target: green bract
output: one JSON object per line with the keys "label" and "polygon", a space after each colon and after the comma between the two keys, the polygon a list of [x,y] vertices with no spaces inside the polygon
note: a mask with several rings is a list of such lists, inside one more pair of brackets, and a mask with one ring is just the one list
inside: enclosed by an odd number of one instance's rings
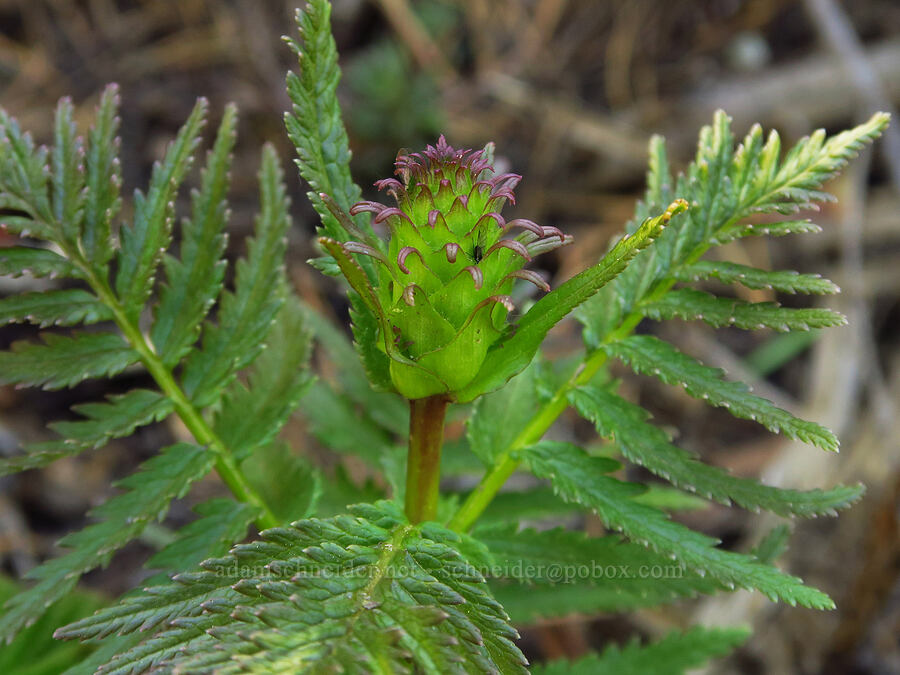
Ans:
{"label": "green bract", "polygon": [[[389,229],[389,243],[367,237],[354,228],[350,231],[363,240],[339,244],[331,240],[321,240],[371,311],[380,319],[381,347],[390,357],[390,379],[398,392],[410,399],[457,392],[471,382],[481,368],[489,349],[506,335],[507,314],[514,308],[509,294],[516,279],[524,279],[549,292],[549,285],[536,273],[522,268],[536,256],[573,240],[554,227],[543,227],[529,220],[517,219],[506,222],[500,212],[507,201],[514,202],[513,189],[522,177],[515,174],[496,174],[484,151],[458,150],[448,145],[444,137],[421,153],[399,154],[395,173],[401,178],[378,181],[375,186],[393,196],[396,207],[369,201],[358,202],[350,210],[351,215],[369,211],[374,214],[373,223]],[[372,284],[349,253],[368,255],[378,262]]]}

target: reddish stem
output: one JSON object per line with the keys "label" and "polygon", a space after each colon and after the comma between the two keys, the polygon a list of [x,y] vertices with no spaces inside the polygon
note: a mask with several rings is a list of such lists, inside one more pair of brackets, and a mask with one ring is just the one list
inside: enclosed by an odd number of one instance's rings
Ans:
{"label": "reddish stem", "polygon": [[439,494],[440,462],[445,414],[449,400],[446,396],[438,395],[410,401],[410,430],[405,503],[405,510],[410,522],[416,524],[423,521],[435,519]]}

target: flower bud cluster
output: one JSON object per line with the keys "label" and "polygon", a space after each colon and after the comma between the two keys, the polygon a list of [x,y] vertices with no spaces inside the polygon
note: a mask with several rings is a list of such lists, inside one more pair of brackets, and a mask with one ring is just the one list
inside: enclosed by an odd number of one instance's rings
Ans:
{"label": "flower bud cluster", "polygon": [[549,285],[537,273],[523,268],[536,256],[572,241],[555,227],[546,227],[524,219],[505,220],[500,213],[507,202],[515,203],[514,189],[522,177],[512,173],[496,174],[484,151],[456,150],[441,137],[435,146],[428,146],[424,152],[399,155],[395,163],[397,177],[378,181],[375,185],[393,198],[393,206],[365,200],[351,207],[351,215],[370,211],[374,216],[373,223],[390,231],[386,252],[362,242],[345,242],[344,250],[372,256],[379,262],[377,294],[390,326],[394,348],[409,361],[391,359],[391,379],[399,392],[410,399],[440,394],[450,394],[470,383],[482,365],[490,347],[503,337],[512,303],[510,295],[514,282],[521,278],[549,292]]}

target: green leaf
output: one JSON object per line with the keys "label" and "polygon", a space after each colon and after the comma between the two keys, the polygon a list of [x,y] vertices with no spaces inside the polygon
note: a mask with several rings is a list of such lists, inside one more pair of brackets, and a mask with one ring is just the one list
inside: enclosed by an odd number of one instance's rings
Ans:
{"label": "green leaf", "polygon": [[24,247],[5,247],[0,249],[0,275],[9,275],[13,277],[19,277],[27,273],[34,277],[76,277],[80,276],[76,267],[63,257],[48,249]]}
{"label": "green leaf", "polygon": [[642,595],[617,588],[580,581],[558,585],[538,585],[524,586],[518,582],[495,580],[489,584],[492,593],[508,613],[516,626],[538,624],[544,620],[582,615],[592,616],[598,613],[632,611],[685,600],[683,596],[673,596],[663,591],[657,593],[654,587]]}
{"label": "green leaf", "polygon": [[59,545],[70,550],[67,554],[49,561],[31,570],[26,577],[38,582],[26,591],[15,596],[5,604],[5,612],[0,619],[0,639],[10,640],[18,631],[35,621],[53,603],[69,594],[76,585],[81,575],[95,568],[108,564],[114,553],[141,533],[148,522],[164,518],[171,501],[184,495],[192,483],[211,471],[215,457],[205,449],[185,443],[179,443],[168,448],[144,464],[138,472],[118,482],[117,486],[127,490],[93,510],[91,515],[100,521],[76,533],[70,534],[60,540]]}
{"label": "green leaf", "polygon": [[646,220],[634,234],[621,239],[599,263],[577,275],[540,299],[520,320],[513,335],[491,351],[485,360],[485,365],[473,381],[457,394],[457,400],[463,402],[471,400],[482,394],[497,389],[527,366],[531,361],[545,336],[553,326],[622,272],[636,255],[658,237],[673,216],[687,209],[687,203],[681,200],[672,203],[663,214]]}
{"label": "green leaf", "polygon": [[339,277],[341,276],[340,269],[333,257],[329,256],[319,256],[321,257],[308,259],[306,262],[312,267],[326,276]]}
{"label": "green leaf", "polygon": [[109,403],[88,403],[76,405],[71,409],[88,419],[77,421],[65,421],[50,423],[50,428],[69,440],[89,446],[98,447],[111,439],[131,435],[137,427],[161,421],[173,411],[173,403],[164,395],[156,391],[144,389],[135,389],[123,395],[108,396]]}
{"label": "green leaf", "polygon": [[55,224],[48,191],[47,149],[43,147],[36,148],[30,133],[22,133],[17,121],[0,108],[0,208],[25,212],[26,217],[8,215],[0,218],[0,223],[11,233],[48,240],[59,239],[61,234]]}
{"label": "green leaf", "polygon": [[566,443],[545,441],[523,450],[523,455],[536,475],[549,480],[561,498],[593,510],[609,527],[620,531],[632,541],[647,545],[660,554],[670,555],[699,573],[706,573],[728,587],[740,587],[759,590],[770,598],[817,609],[832,609],[834,602],[822,592],[803,585],[799,579],[785,574],[773,567],[759,563],[755,558],[716,548],[717,541],[670,520],[665,513],[632,500],[636,487],[605,475],[607,469],[603,458],[591,457],[575,446]]}
{"label": "green leaf", "polygon": [[828,451],[838,451],[839,442],[832,432],[816,423],[799,419],[765,399],[752,394],[748,386],[742,383],[727,381],[723,370],[706,366],[664,341],[649,335],[635,335],[602,347],[608,354],[619,359],[638,373],[656,377],[669,385],[681,385],[691,397],[706,401],[715,406],[723,407],[736,417],[756,421],[771,431],[784,433],[788,437],[806,442]]}
{"label": "green leaf", "polygon": [[118,258],[118,271],[115,284],[116,293],[132,320],[137,318],[151,290],[156,269],[164,251],[169,246],[174,215],[174,201],[181,183],[191,163],[193,152],[198,143],[207,108],[206,99],[200,99],[174,141],[169,147],[162,162],[155,165],[147,195],[136,190],[134,200],[134,222],[132,226],[123,227],[120,233],[121,243]]}
{"label": "green leaf", "polygon": [[112,637],[104,640],[100,643],[89,657],[66,669],[61,675],[97,675],[98,668],[110,660],[115,654],[131,648],[139,642],[140,635],[129,635]]}
{"label": "green leaf", "polygon": [[467,436],[471,450],[488,466],[492,466],[498,454],[505,450],[528,423],[539,408],[540,401],[537,395],[539,362],[536,358],[521,374],[500,390],[479,398],[474,405],[472,413],[467,422]]}
{"label": "green leaf", "polygon": [[788,542],[790,535],[790,528],[785,524],[781,524],[772,528],[754,548],[752,552],[754,556],[762,562],[772,564],[786,551]]}
{"label": "green leaf", "polygon": [[84,176],[81,168],[84,162],[84,152],[83,141],[77,135],[77,130],[73,121],[73,107],[70,99],[64,98],[59,103],[56,110],[54,130],[54,147],[52,153],[52,205],[55,222],[59,224],[65,242],[70,246],[75,246],[80,234],[84,203]]}
{"label": "green leaf", "polygon": [[714,245],[722,245],[735,240],[749,236],[770,236],[779,237],[794,234],[817,234],[822,232],[822,228],[808,220],[793,220],[768,223],[735,223],[726,225],[719,229],[709,241]]}
{"label": "green leaf", "polygon": [[754,480],[732,476],[725,470],[704,463],[688,452],[670,443],[664,431],[648,422],[649,413],[639,406],[631,403],[612,393],[593,387],[583,387],[572,391],[569,398],[581,414],[596,424],[598,433],[607,438],[614,439],[624,456],[674,484],[725,504],[735,503],[751,510],[765,509],[784,516],[791,515],[812,516],[825,514],[836,515],[836,510],[847,507],[860,498],[864,490],[862,485],[839,487],[828,491],[818,490],[802,491],[777,488],[763,485]]}
{"label": "green leaf", "polygon": [[492,527],[477,532],[478,540],[487,544],[494,561],[492,570],[508,578],[490,579],[491,590],[516,623],[532,623],[540,619],[603,612],[618,612],[656,606],[721,591],[726,587],[714,579],[686,569],[684,565],[612,535],[592,539],[582,533],[563,530],[536,531],[526,530],[517,533],[515,527],[503,528]]}
{"label": "green leaf", "polygon": [[742,195],[744,204],[752,204],[753,212],[769,212],[790,213],[810,207],[816,202],[829,198],[817,189],[836,174],[865,146],[877,138],[888,124],[890,116],[879,111],[864,123],[826,139],[824,130],[820,129],[797,143],[777,167],[778,148],[777,135],[771,134],[769,141],[760,153],[760,171],[751,164],[745,173],[753,179],[748,181]]}
{"label": "green leaf", "polygon": [[192,568],[208,558],[224,555],[236,541],[243,539],[248,529],[258,514],[257,510],[251,505],[224,498],[216,498],[199,504],[193,508],[198,518],[175,532],[175,540],[152,556],[145,566],[150,569],[158,569],[176,572]]}
{"label": "green leaf", "polygon": [[[577,612],[619,611],[623,609],[657,605],[701,594],[710,594],[723,589],[722,585],[642,546],[624,541],[619,536],[590,537],[581,532],[559,529],[538,531],[529,529],[517,531],[515,526],[486,528],[478,532],[477,539],[488,547],[492,561],[491,569],[492,585],[515,621],[531,621],[539,617],[560,616]],[[549,589],[557,591],[560,597],[554,598]],[[502,583],[504,579],[518,584]]]}
{"label": "green leaf", "polygon": [[654,134],[649,141],[648,162],[648,170],[646,179],[647,189],[645,202],[649,205],[663,205],[672,202],[675,197],[673,190],[673,183],[671,171],[668,160],[664,137]]}
{"label": "green leaf", "polygon": [[363,410],[345,397],[334,391],[327,383],[320,380],[313,383],[306,394],[302,413],[308,424],[311,433],[332,451],[354,455],[380,470],[382,459],[387,455],[395,454],[397,450],[394,441],[386,431],[370,419]]}
{"label": "green leaf", "polygon": [[[77,620],[90,614],[104,604],[103,600],[93,592],[77,591],[64,598],[50,609],[44,617],[19,635],[9,644],[0,649],[0,671],[6,675],[57,675],[70,664],[79,660],[91,653],[91,646],[82,644],[64,644],[52,639],[52,631],[60,625]],[[21,590],[18,585],[4,576],[0,576],[0,602],[4,602]]]}
{"label": "green leaf", "polygon": [[[361,191],[352,179],[349,166],[351,155],[336,90],[340,77],[337,52],[330,24],[331,4],[323,0],[312,0],[303,11],[297,10],[296,20],[302,41],[284,38],[299,60],[299,74],[290,71],[287,76],[287,89],[293,105],[291,113],[285,113],[285,123],[289,137],[295,146],[300,174],[312,189],[307,195],[322,220],[317,234],[341,241],[348,241],[349,235],[323,202],[320,193],[326,193],[345,213],[360,199]],[[374,235],[366,215],[358,215],[351,220],[368,235]]]}
{"label": "green leaf", "polygon": [[0,384],[10,384],[40,386],[46,389],[56,389],[73,386],[85,379],[116,374],[139,359],[138,355],[119,335],[107,333],[83,333],[69,337],[44,332],[43,343],[21,341],[13,343],[11,351],[0,352]]}
{"label": "green leaf", "polygon": [[0,324],[30,322],[44,327],[52,325],[67,326],[83,323],[89,324],[112,319],[112,311],[89,292],[79,289],[63,289],[24,293],[0,299]]}
{"label": "green leaf", "polygon": [[797,332],[781,334],[769,337],[749,353],[743,357],[743,363],[755,374],[760,377],[766,377],[777,371],[809,348],[821,335],[822,331],[816,329],[806,332]]}
{"label": "green leaf", "polygon": [[[377,348],[377,326],[373,323],[370,330],[361,327],[357,321],[358,315],[351,310],[351,318],[356,339],[356,345],[351,344],[346,335],[323,316],[311,308],[307,308],[307,315],[317,343],[324,349],[335,366],[337,379],[346,395],[362,407],[375,422],[387,430],[399,434],[407,433],[409,425],[409,405],[400,397],[387,392],[373,389],[372,372],[366,367],[356,367],[359,362],[354,347],[361,348],[364,340],[370,349],[378,354],[383,363],[387,364],[386,355]],[[385,368],[384,373],[390,386],[389,371]],[[351,304],[359,297],[354,295],[351,299]]]}
{"label": "green leaf", "polygon": [[371,312],[357,293],[349,291],[351,328],[353,332],[353,345],[364,368],[368,380],[378,392],[394,393],[395,389],[390,374],[390,358],[379,347],[379,323],[376,315]]}
{"label": "green leaf", "polygon": [[121,208],[120,190],[122,181],[120,164],[117,157],[120,141],[117,135],[119,124],[118,114],[119,98],[118,85],[112,84],[105,88],[98,108],[95,122],[89,134],[86,162],[86,178],[87,192],[84,208],[84,223],[81,243],[85,258],[96,269],[104,269],[114,253],[111,238],[111,224]]}
{"label": "green leaf", "polygon": [[358,293],[352,291],[348,293],[350,304],[350,317],[354,340],[353,345],[364,368],[368,380],[377,391],[387,393],[394,393],[395,389],[390,374],[390,359],[379,347],[379,323],[375,314],[369,310]]}
{"label": "green leaf", "polygon": [[204,407],[213,403],[239,370],[253,361],[260,352],[266,336],[284,301],[286,283],[284,273],[285,238],[290,224],[282,172],[276,150],[267,144],[263,150],[259,176],[261,212],[257,219],[254,237],[248,244],[247,258],[237,261],[235,292],[223,292],[217,324],[206,323],[202,349],[191,353],[186,364],[183,380],[184,389],[196,405]]}
{"label": "green leaf", "polygon": [[456,663],[469,672],[525,673],[525,659],[512,642],[517,636],[501,608],[488,593],[482,575],[459,554],[460,536],[432,523],[417,528],[406,523],[396,505],[383,503],[353,507],[351,514],[325,520],[311,519],[263,532],[261,541],[235,547],[228,556],[203,562],[201,571],[179,575],[173,584],[156,587],[58,631],[60,638],[86,638],[141,629],[149,638],[141,645],[115,657],[102,671],[111,675],[140,671],[150,666],[220,672],[307,672],[320,669],[371,670],[396,673],[408,668],[428,673],[445,672],[446,663]]}
{"label": "green leaf", "polygon": [[230,104],[225,110],[213,149],[209,154],[202,178],[201,190],[192,192],[192,217],[183,224],[180,259],[168,255],[164,259],[166,282],[160,290],[160,301],[154,308],[154,321],[151,333],[151,339],[164,363],[171,366],[178,363],[198,337],[200,325],[221,290],[226,264],[222,258],[227,240],[225,233],[228,214],[227,194],[232,154],[236,137],[236,107]]}
{"label": "green leaf", "polygon": [[[483,528],[490,528],[503,524],[516,524],[527,521],[547,521],[556,522],[574,516],[579,510],[578,506],[560,499],[550,487],[537,487],[525,490],[505,490],[497,494],[479,518],[473,530],[476,534]],[[660,485],[649,485],[645,491],[632,497],[633,501],[665,511],[696,510],[708,507],[709,503],[705,500],[677,489]]]}
{"label": "green leaf", "polygon": [[730,262],[704,260],[692,264],[678,270],[675,276],[677,280],[686,282],[710,279],[715,279],[726,284],[738,283],[750,289],[771,289],[786,293],[823,294],[834,294],[840,292],[839,286],[817,274],[802,274],[792,271],[770,271]]}
{"label": "green leaf", "polygon": [[633,500],[645,505],[664,511],[688,511],[701,510],[706,508],[710,505],[706,500],[678,489],[661,485],[652,484],[647,486],[647,491],[640,495],[636,495]]}
{"label": "green leaf", "polygon": [[312,380],[307,366],[311,351],[311,336],[303,311],[295,299],[291,298],[282,307],[266,341],[266,348],[254,362],[248,375],[246,387],[241,381],[234,381],[225,394],[221,409],[215,416],[214,429],[218,435],[233,452],[239,461],[252,453],[254,449],[271,441],[297,407]]}
{"label": "green leaf", "polygon": [[679,675],[705,665],[710,659],[726,655],[744,642],[750,636],[750,630],[741,628],[714,628],[695,627],[683,633],[672,632],[658,642],[642,645],[636,639],[624,647],[610,646],[601,655],[593,654],[574,661],[556,661],[535,666],[532,670],[533,675],[644,675],[648,673],[655,675]]}
{"label": "green leaf", "polygon": [[373,479],[369,478],[359,481],[352,479],[344,465],[339,464],[334,468],[333,475],[329,476],[320,475],[321,493],[316,502],[315,514],[319,517],[328,517],[345,513],[349,505],[377,501],[385,498],[386,492],[384,488],[378,486]]}
{"label": "green leaf", "polygon": [[479,518],[473,532],[477,534],[482,527],[489,528],[502,524],[517,524],[523,521],[547,519],[565,518],[578,512],[578,507],[562,500],[550,488],[538,487],[533,489],[504,491],[497,494]]}
{"label": "green leaf", "polygon": [[819,308],[785,308],[774,302],[751,303],[731,298],[720,297],[688,288],[681,288],[668,293],[662,298],[642,307],[643,315],[656,320],[679,318],[686,320],[701,320],[715,327],[732,326],[748,330],[770,328],[781,332],[846,325],[846,316],[832,310]]}
{"label": "green leaf", "polygon": [[[634,218],[625,228],[632,233],[644,219],[663,208],[675,195],[691,203],[690,211],[672,221],[653,247],[636,261],[612,283],[579,309],[578,317],[585,325],[585,341],[594,349],[615,331],[629,328],[642,303],[662,296],[666,303],[668,289],[683,273],[680,267],[694,265],[710,247],[748,235],[770,234],[778,236],[796,232],[816,232],[821,229],[807,221],[798,220],[770,223],[747,223],[745,219],[760,212],[792,213],[815,202],[832,198],[818,189],[824,181],[833,176],[862,145],[872,141],[888,121],[881,113],[865,124],[823,142],[825,136],[820,132],[801,142],[781,161],[779,136],[773,132],[764,144],[761,128],[755,126],[736,150],[728,116],[719,110],[714,117],[713,124],[700,130],[696,159],[672,186],[662,139],[653,137],[650,147],[651,166],[645,200],[638,204]],[[832,313],[820,314],[821,310],[802,310],[790,318],[802,324],[806,320],[832,322],[835,318]],[[779,325],[788,315],[770,317]],[[754,315],[745,317],[754,326],[759,322]]]}
{"label": "green leaf", "polygon": [[27,454],[0,459],[0,476],[45,466],[60,458],[77,455],[88,449],[99,447],[111,439],[131,435],[137,427],[163,420],[172,410],[174,406],[169,399],[157,392],[137,388],[123,395],[109,397],[109,403],[87,403],[74,406],[73,410],[87,418],[83,420],[52,422],[48,426],[64,437],[60,440],[30,444],[27,448]]}
{"label": "green leaf", "polygon": [[317,469],[305,459],[295,454],[286,443],[276,441],[258,449],[241,464],[241,468],[250,484],[261,494],[265,495],[266,503],[281,522],[291,522],[311,516],[316,510],[317,503],[322,491],[321,477]]}

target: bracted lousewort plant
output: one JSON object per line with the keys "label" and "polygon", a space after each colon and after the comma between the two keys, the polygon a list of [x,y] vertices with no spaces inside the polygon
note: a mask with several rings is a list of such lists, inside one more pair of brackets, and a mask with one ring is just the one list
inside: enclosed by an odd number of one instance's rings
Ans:
{"label": "bracted lousewort plant", "polygon": [[[436,513],[443,420],[447,404],[478,375],[491,348],[503,348],[504,337],[508,337],[507,316],[514,308],[510,294],[516,279],[523,279],[548,292],[551,287],[535,272],[523,268],[535,256],[571,242],[572,238],[552,227],[544,227],[525,219],[505,220],[501,214],[505,202],[515,202],[514,189],[522,177],[511,173],[496,175],[485,150],[456,150],[442,137],[422,153],[400,153],[395,162],[398,177],[379,180],[375,186],[393,196],[395,207],[372,201],[359,201],[350,208],[349,214],[373,213],[373,223],[389,230],[388,241],[361,233],[333,205],[332,209],[350,231],[361,239],[341,243],[322,238],[321,244],[336,257],[348,280],[368,302],[369,308],[379,317],[380,345],[388,359],[392,388],[410,401],[410,449],[407,472],[406,511],[412,522],[434,519]],[[376,261],[374,283],[370,284],[350,254],[362,254]]]}
{"label": "bracted lousewort plant", "polygon": [[[701,132],[695,162],[674,179],[660,138],[651,141],[647,194],[629,225],[597,263],[553,288],[526,264],[539,254],[572,241],[558,229],[500,215],[520,177],[492,172],[490,145],[479,151],[453,150],[443,138],[421,153],[400,153],[396,177],[378,183],[395,204],[364,201],[349,172],[349,148],[335,91],[339,77],[328,2],[316,0],[298,15],[300,72],[287,77],[293,108],[285,122],[318,215],[322,256],[310,263],[349,282],[353,340],[290,293],[283,267],[289,217],[277,154],[269,147],[261,154],[259,218],[231,288],[224,289],[226,202],[237,110],[227,107],[174,249],[175,198],[199,143],[207,106],[201,100],[128,212],[121,207],[116,89],[107,89],[86,139],[80,138],[68,100],[58,106],[52,152],[40,146],[0,110],[0,222],[22,242],[0,252],[0,273],[64,279],[67,285],[0,298],[0,319],[55,329],[0,353],[0,383],[55,389],[140,366],[147,386],[75,408],[76,418],[49,425],[57,435],[0,460],[3,476],[85,453],[174,415],[188,432],[116,485],[121,491],[91,512],[92,524],[59,542],[65,552],[28,572],[32,584],[7,600],[0,621],[0,637],[15,641],[6,653],[26,653],[32,636],[21,631],[44,615],[68,622],[55,635],[82,640],[95,651],[65,674],[202,673],[524,673],[528,667],[513,625],[566,614],[622,611],[746,587],[785,602],[823,610],[835,606],[827,595],[775,567],[787,530],[779,526],[749,554],[723,549],[717,540],[670,519],[671,512],[718,502],[785,517],[833,514],[861,497],[861,485],[806,491],[768,486],[704,463],[651,421],[649,412],[626,397],[606,368],[611,359],[766,428],[830,451],[838,449],[836,437],[821,425],[799,419],[651,333],[634,333],[643,321],[701,320],[715,326],[786,331],[840,325],[844,316],[829,309],[751,302],[690,287],[707,279],[788,293],[830,294],[838,288],[818,275],[766,270],[703,256],[713,247],[748,236],[814,233],[816,225],[792,215],[830,197],[820,187],[888,124],[886,114],[830,138],[821,131],[801,140],[782,158],[779,135],[753,127],[737,146],[724,112]],[[199,503],[194,521],[166,535],[146,566],[163,574],[88,617],[57,613],[83,574],[105,565],[208,473],[216,473],[233,496]],[[746,629],[719,626],[672,632],[659,641],[532,668],[534,673],[682,672],[741,644]],[[352,454],[379,481],[362,482],[277,438],[293,412],[301,413],[313,437],[337,455]],[[573,311],[584,326],[584,351],[575,362],[553,363],[538,351],[548,331]],[[591,423],[606,445],[602,453],[543,437],[569,407]],[[449,405],[466,418],[467,435],[444,449],[443,424]],[[594,512],[608,529],[602,536],[558,526],[582,512]],[[337,368],[313,379],[309,363],[311,336]],[[622,464],[640,465],[669,485],[626,480]],[[512,305],[518,283],[535,284],[543,293],[531,304]],[[506,480],[522,469],[539,483],[511,491]],[[440,476],[469,477],[442,486]],[[251,523],[262,533],[245,543]]]}
{"label": "bracted lousewort plant", "polygon": [[[442,137],[421,153],[400,153],[395,163],[397,178],[382,179],[375,184],[394,198],[396,206],[360,200],[349,209],[349,214],[374,213],[373,225],[384,225],[389,231],[388,243],[357,228],[326,193],[319,196],[354,239],[341,243],[329,238],[319,239],[377,321],[379,348],[389,363],[390,388],[410,400],[410,435],[405,498],[407,515],[413,523],[434,519],[438,505],[440,458],[444,418],[448,402],[473,399],[509,379],[527,364],[548,329],[622,269],[629,259],[656,237],[671,217],[688,207],[684,200],[676,200],[660,217],[647,219],[635,236],[624,239],[599,266],[576,277],[560,293],[552,293],[523,316],[518,327],[506,321],[514,308],[510,294],[517,278],[550,292],[549,284],[535,272],[523,268],[535,256],[573,241],[557,228],[542,226],[526,219],[505,220],[501,213],[504,203],[516,201],[513,190],[522,177],[511,173],[496,175],[485,150],[456,150]],[[495,358],[504,352],[520,356],[510,368],[498,369]],[[368,275],[350,254],[359,254],[375,261],[374,274]]]}

